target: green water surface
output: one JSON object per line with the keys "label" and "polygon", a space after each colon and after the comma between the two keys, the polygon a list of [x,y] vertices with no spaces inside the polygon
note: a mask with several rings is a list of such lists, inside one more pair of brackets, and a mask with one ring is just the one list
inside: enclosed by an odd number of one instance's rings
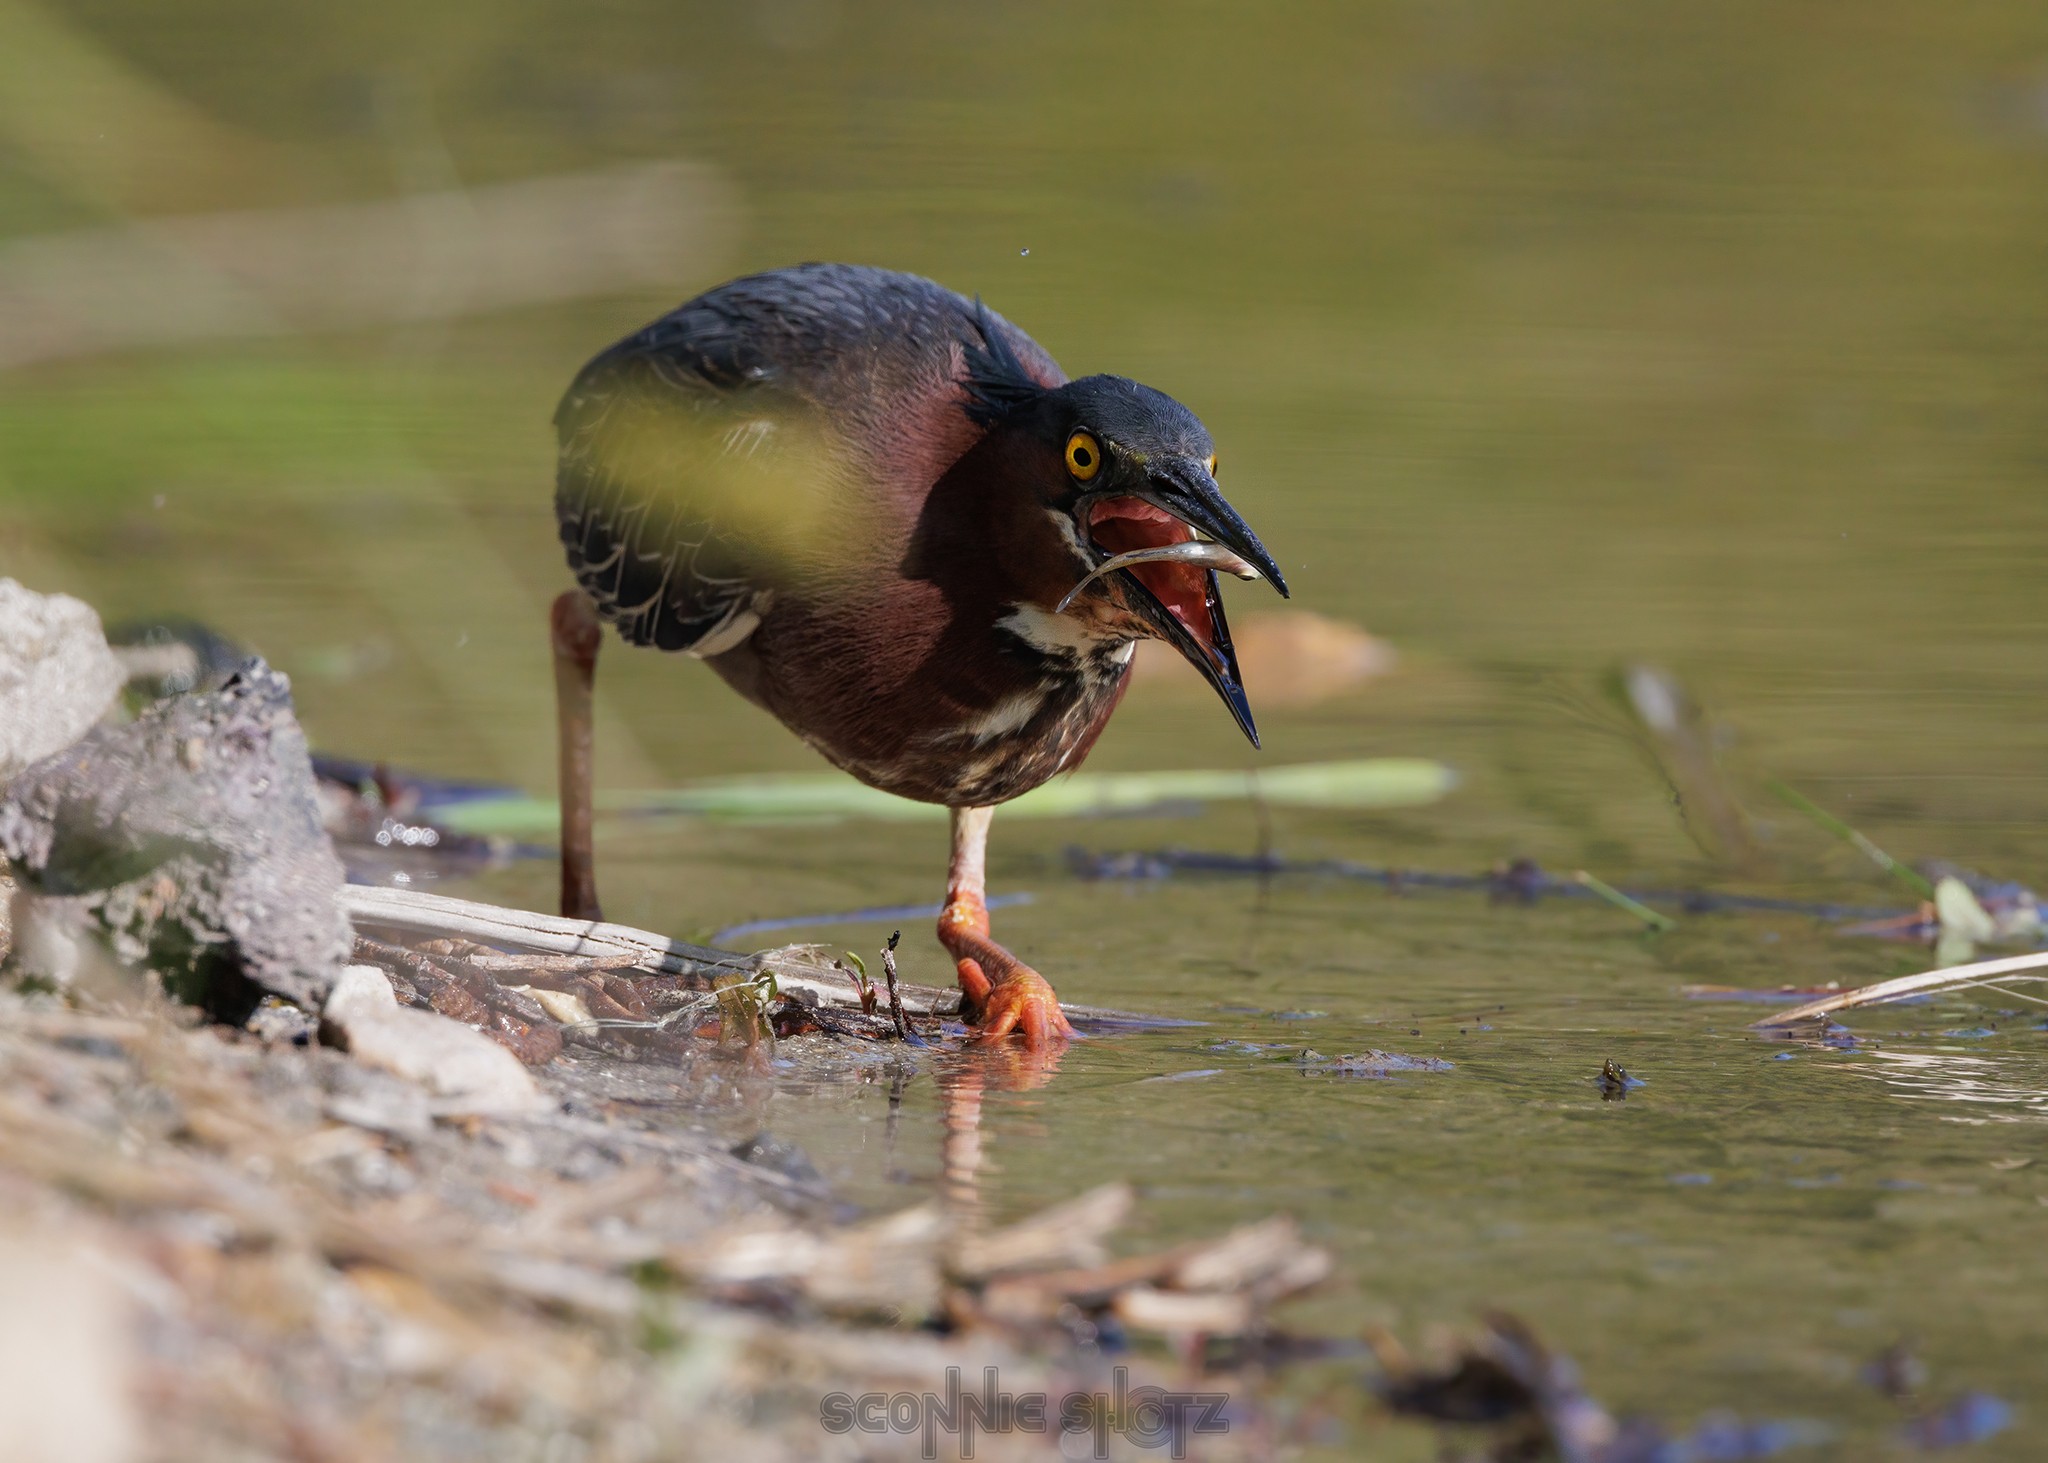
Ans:
{"label": "green water surface", "polygon": [[[1771,1043],[1743,1030],[1756,1009],[1685,999],[1682,985],[1856,984],[1922,968],[1926,950],[1845,937],[1800,916],[1701,915],[1658,937],[1591,900],[1512,907],[1329,880],[1081,882],[1062,852],[1183,846],[1473,872],[1517,856],[1633,886],[1699,885],[1877,905],[1904,901],[1872,868],[1758,791],[1782,776],[1896,853],[2048,881],[2048,9],[2015,3],[1148,5],[527,3],[302,7],[85,0],[34,10],[104,66],[75,101],[0,111],[0,284],[11,240],[171,213],[357,200],[669,157],[716,169],[736,208],[724,243],[680,249],[670,284],[435,323],[95,354],[0,373],[0,572],[88,598],[107,615],[186,613],[258,647],[292,676],[312,740],[333,752],[548,791],[554,754],[544,606],[565,581],[549,505],[554,397],[587,354],[695,291],[743,270],[824,257],[910,268],[987,298],[1076,372],[1117,370],[1172,391],[1213,428],[1229,494],[1281,560],[1301,605],[1387,635],[1405,657],[1398,675],[1320,706],[1260,713],[1268,760],[1432,756],[1464,778],[1440,806],[1380,814],[1224,808],[1183,820],[996,822],[992,884],[1036,895],[997,929],[1075,1000],[1202,1018],[1206,1027],[1079,1045],[1046,1086],[986,1097],[984,1202],[1007,1218],[1116,1177],[1138,1188],[1141,1239],[1179,1239],[1284,1209],[1341,1258],[1343,1282],[1298,1319],[1345,1333],[1379,1322],[1406,1336],[1505,1306],[1577,1358],[1596,1396],[1684,1424],[1713,1408],[1827,1424],[1830,1457],[1892,1456],[1897,1411],[1856,1380],[1865,1358],[1911,1335],[1942,1393],[1979,1387],[2019,1405],[2017,1425],[1971,1456],[2037,1458],[2048,1430],[2048,1030],[2004,997],[1856,1016],[1854,1051]],[[685,935],[752,919],[936,899],[944,870],[942,828],[850,823],[824,827],[614,829],[600,853],[609,915]],[[601,667],[600,781],[616,789],[817,766],[814,756],[691,662],[612,650]],[[1759,820],[1763,862],[1738,875],[1704,857],[1600,684],[1631,659],[1670,666],[1729,729],[1722,761]],[[784,1093],[766,1118],[859,1203],[898,1206],[939,1183],[942,1093],[920,1079],[890,1128],[886,1088]],[[1161,687],[1132,694],[1090,766],[1228,769],[1255,761],[1220,705]],[[168,101],[230,141],[199,160],[120,132],[122,87]],[[1379,1081],[1307,1075],[1285,1059],[1301,1047],[1444,1057],[1452,1069]],[[1434,1457],[1427,1433],[1366,1422],[1344,1445],[1384,1458]],[[485,880],[486,896],[545,905],[552,874],[533,864]],[[923,928],[906,937],[906,974],[947,977]],[[1593,1078],[1611,1057],[1646,1085],[1606,1103]],[[819,926],[803,935],[870,950],[874,926]],[[1231,588],[1233,613],[1265,608],[1260,586]],[[0,89],[33,81],[17,46]]]}

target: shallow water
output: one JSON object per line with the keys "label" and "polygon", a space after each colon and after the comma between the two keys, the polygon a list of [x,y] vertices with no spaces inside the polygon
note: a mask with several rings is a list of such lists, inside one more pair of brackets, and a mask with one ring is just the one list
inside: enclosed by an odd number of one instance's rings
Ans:
{"label": "shallow water", "polygon": [[[725,241],[679,243],[672,284],[433,323],[87,356],[0,375],[0,572],[87,596],[109,616],[179,611],[256,645],[293,676],[313,740],[334,752],[547,789],[553,753],[542,609],[563,580],[548,505],[552,400],[585,355],[681,297],[738,271],[819,256],[891,263],[984,295],[1075,370],[1123,370],[1188,400],[1218,437],[1226,489],[1280,558],[1301,604],[1389,636],[1402,671],[1354,697],[1260,716],[1268,761],[1433,755],[1465,779],[1441,806],[1379,815],[1218,808],[1196,820],[996,824],[993,883],[1037,895],[997,927],[1076,1000],[1201,1017],[1204,1028],[1077,1045],[1045,1088],[988,1097],[983,1198],[998,1216],[1127,1176],[1155,1234],[1192,1234],[1284,1207],[1341,1255],[1347,1282],[1303,1320],[1416,1332],[1493,1305],[1521,1312],[1580,1362],[1597,1396],[1686,1422],[1711,1407],[1829,1423],[1836,1456],[1870,1456],[1897,1416],[1855,1379],[1864,1358],[1911,1334],[1942,1392],[1981,1387],[2028,1407],[1982,1458],[2039,1452],[2048,1040],[2035,1018],[1959,1003],[1856,1016],[1857,1050],[1808,1050],[1747,1035],[1756,1008],[1685,1000],[1682,984],[1860,983],[1921,968],[1927,955],[1781,916],[1697,916],[1661,937],[1586,901],[1517,907],[1314,880],[1081,883],[1061,852],[1189,846],[1471,871],[1517,856],[1631,885],[1701,885],[1860,903],[1899,902],[1874,871],[1760,792],[1782,776],[1897,853],[2048,883],[2047,276],[2048,50],[2031,6],[1617,10],[1599,5],[1330,7],[1249,22],[1181,7],[858,9],[810,0],[712,14],[687,7],[389,7],[296,14],[225,0],[159,11],[99,0],[66,8],[75,41],[221,130],[207,167],[164,154],[105,100],[0,147],[0,234],[23,237],[141,214],[352,199],[673,156],[716,167],[734,200]],[[750,919],[935,899],[944,834],[924,826],[757,829],[708,824],[612,832],[601,865],[612,916],[689,935]],[[815,762],[696,665],[612,652],[602,668],[601,778],[615,788]],[[1670,665],[1731,731],[1724,759],[1768,854],[1739,878],[1704,859],[1600,685],[1616,664]],[[886,1156],[886,1090],[788,1094],[772,1117],[853,1198],[889,1206],[938,1182],[940,1095],[910,1086]],[[1161,688],[1132,695],[1093,767],[1253,765],[1222,707]],[[1383,1081],[1306,1075],[1283,1059],[1300,1047],[1444,1057],[1453,1068]],[[491,896],[544,902],[549,877],[530,865],[484,881]],[[1375,1457],[1430,1457],[1426,1434],[1372,1432]],[[1605,1103],[1593,1078],[1611,1057],[1645,1084]],[[909,932],[907,974],[944,976],[924,930]],[[863,925],[798,933],[866,950],[884,933]],[[1263,586],[1231,586],[1234,614],[1265,607]]]}

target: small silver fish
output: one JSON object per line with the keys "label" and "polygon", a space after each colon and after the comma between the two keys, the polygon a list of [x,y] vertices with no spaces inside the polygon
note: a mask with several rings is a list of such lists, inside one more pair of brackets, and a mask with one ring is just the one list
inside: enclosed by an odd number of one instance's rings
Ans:
{"label": "small silver fish", "polygon": [[1144,563],[1161,562],[1187,563],[1228,573],[1242,580],[1255,580],[1263,577],[1259,570],[1221,544],[1204,540],[1191,540],[1178,543],[1131,550],[1108,558],[1082,578],[1055,607],[1055,613],[1063,613],[1077,596],[1092,582],[1113,571]]}

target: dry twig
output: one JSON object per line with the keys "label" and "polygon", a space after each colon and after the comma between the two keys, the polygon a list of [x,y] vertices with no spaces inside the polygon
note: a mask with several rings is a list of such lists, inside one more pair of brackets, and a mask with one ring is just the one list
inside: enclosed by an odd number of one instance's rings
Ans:
{"label": "dry twig", "polygon": [[1771,1014],[1751,1024],[1753,1029],[1775,1029],[1858,1008],[1943,992],[1987,988],[2028,1000],[2040,999],[2009,991],[1994,983],[2002,978],[2029,981],[2048,981],[2048,951],[1933,970],[1849,990]]}

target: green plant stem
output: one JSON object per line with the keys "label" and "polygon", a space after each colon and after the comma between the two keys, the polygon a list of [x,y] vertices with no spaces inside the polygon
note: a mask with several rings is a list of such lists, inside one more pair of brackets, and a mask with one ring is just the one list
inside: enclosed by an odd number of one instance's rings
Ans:
{"label": "green plant stem", "polygon": [[1782,801],[1805,815],[1820,827],[1858,850],[1879,867],[1912,888],[1925,900],[1935,899],[1934,885],[1917,871],[1895,859],[1867,837],[1817,805],[1780,780],[1773,779],[1766,785]]}
{"label": "green plant stem", "polygon": [[1605,901],[1635,916],[1652,929],[1660,932],[1676,929],[1676,922],[1610,885],[1585,870],[1579,870],[1573,876],[1575,881]]}

